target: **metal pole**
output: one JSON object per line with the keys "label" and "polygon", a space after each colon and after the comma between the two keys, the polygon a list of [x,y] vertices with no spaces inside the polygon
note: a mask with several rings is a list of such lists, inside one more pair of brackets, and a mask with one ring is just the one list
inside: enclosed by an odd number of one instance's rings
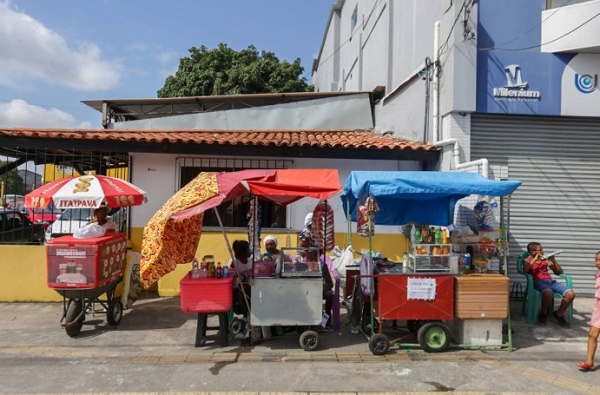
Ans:
{"label": "metal pole", "polygon": [[[218,211],[216,207],[214,207],[213,210],[217,218],[219,224],[226,243],[227,248],[231,257],[232,263],[235,259],[235,257],[227,236],[226,232],[224,231],[224,227]],[[237,283],[242,292],[246,306],[249,313],[250,309],[250,305],[242,283],[241,277],[241,273],[238,273],[236,269],[236,275]]]}

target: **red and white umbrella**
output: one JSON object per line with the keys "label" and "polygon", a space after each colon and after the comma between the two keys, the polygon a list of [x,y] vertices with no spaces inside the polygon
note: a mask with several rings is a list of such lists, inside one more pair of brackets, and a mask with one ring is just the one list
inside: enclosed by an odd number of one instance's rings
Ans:
{"label": "red and white umbrella", "polygon": [[25,196],[25,206],[33,208],[45,208],[52,202],[58,209],[81,208],[98,208],[104,203],[111,207],[118,207],[140,205],[147,202],[146,192],[126,181],[113,177],[98,175],[82,175],[53,181],[33,191]]}

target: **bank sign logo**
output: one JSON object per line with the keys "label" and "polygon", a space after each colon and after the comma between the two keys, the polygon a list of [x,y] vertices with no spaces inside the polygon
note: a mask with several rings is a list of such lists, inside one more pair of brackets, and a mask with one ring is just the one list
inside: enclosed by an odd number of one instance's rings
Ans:
{"label": "bank sign logo", "polygon": [[588,94],[596,90],[598,83],[598,75],[594,74],[593,76],[588,74],[580,75],[577,72],[575,75],[575,86],[581,93]]}
{"label": "bank sign logo", "polygon": [[540,91],[529,90],[527,82],[523,80],[522,72],[519,65],[511,65],[504,67],[507,84],[502,87],[493,88],[493,95],[496,100],[538,100],[542,97]]}

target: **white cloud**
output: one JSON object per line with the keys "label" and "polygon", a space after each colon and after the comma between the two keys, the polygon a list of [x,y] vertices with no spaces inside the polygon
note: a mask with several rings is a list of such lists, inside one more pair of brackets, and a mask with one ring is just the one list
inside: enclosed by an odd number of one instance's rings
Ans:
{"label": "white cloud", "polygon": [[78,122],[71,114],[55,108],[46,108],[30,104],[22,100],[17,99],[6,103],[0,102],[0,126],[5,127],[21,127],[44,128],[91,128],[90,122]]}
{"label": "white cloud", "polygon": [[175,62],[175,61],[180,59],[181,56],[180,56],[179,52],[173,51],[163,51],[157,54],[157,59],[162,65],[167,64]]}
{"label": "white cloud", "polygon": [[105,90],[114,87],[119,81],[122,66],[116,61],[109,61],[101,59],[100,49],[96,44],[90,43],[80,44],[78,49],[70,49],[63,37],[47,28],[43,24],[27,15],[12,8],[10,3],[0,1],[0,74],[11,75],[12,85],[20,79],[26,80],[32,78],[40,79],[55,85],[62,85],[76,90],[87,91]]}

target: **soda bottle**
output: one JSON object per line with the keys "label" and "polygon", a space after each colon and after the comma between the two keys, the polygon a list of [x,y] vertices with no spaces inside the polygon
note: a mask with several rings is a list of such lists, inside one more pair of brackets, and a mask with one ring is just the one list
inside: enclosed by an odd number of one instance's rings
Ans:
{"label": "soda bottle", "polygon": [[448,240],[447,229],[441,228],[442,236],[442,244],[447,244],[448,242]]}
{"label": "soda bottle", "polygon": [[471,266],[471,256],[469,253],[465,253],[464,256],[464,263],[465,271],[469,270]]}
{"label": "soda bottle", "polygon": [[211,264],[210,277],[212,278],[216,278],[216,268],[214,262],[212,263]]}
{"label": "soda bottle", "polygon": [[421,242],[421,228],[416,226],[414,234],[414,239],[413,244],[420,244]]}
{"label": "soda bottle", "polygon": [[435,244],[440,244],[442,243],[441,230],[439,227],[435,227],[433,230],[435,237],[434,235]]}
{"label": "soda bottle", "polygon": [[221,278],[222,276],[222,269],[221,264],[219,261],[216,269],[216,278]]}
{"label": "soda bottle", "polygon": [[459,266],[458,269],[459,274],[465,274],[465,259],[464,254],[461,253],[459,256],[458,263]]}

